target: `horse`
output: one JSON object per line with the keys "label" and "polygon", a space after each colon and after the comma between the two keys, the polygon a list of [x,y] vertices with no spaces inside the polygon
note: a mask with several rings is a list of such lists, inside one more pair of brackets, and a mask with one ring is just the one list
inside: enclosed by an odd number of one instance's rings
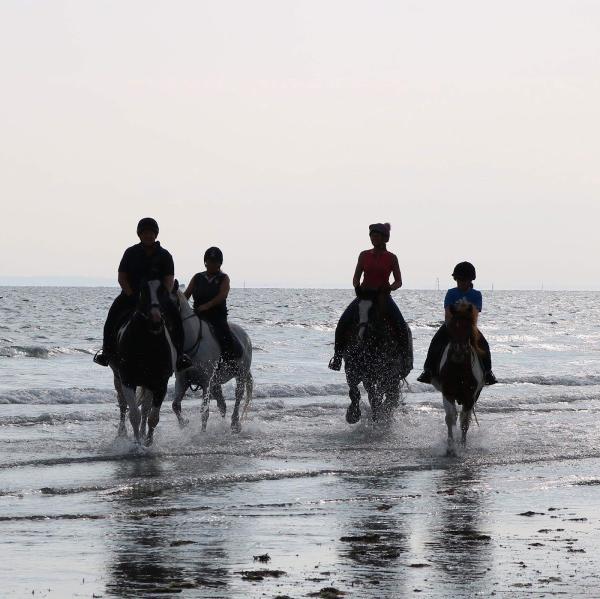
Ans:
{"label": "horse", "polygon": [[449,452],[452,453],[452,446],[454,441],[453,428],[457,422],[458,414],[456,404],[462,406],[460,414],[460,426],[462,434],[462,444],[466,443],[467,434],[475,404],[478,399],[484,384],[484,372],[479,357],[483,352],[479,345],[480,334],[476,325],[477,313],[471,303],[462,301],[450,307],[452,317],[446,325],[450,339],[442,354],[438,370],[439,375],[432,377],[432,383],[436,389],[442,393],[444,406],[446,415],[445,420],[448,430],[448,438]]}
{"label": "horse", "polygon": [[[119,436],[124,436],[126,432],[125,418],[128,410],[131,425],[136,443],[140,443],[146,433],[144,442],[147,447],[152,444],[154,430],[159,422],[161,406],[167,391],[167,383],[173,372],[176,359],[176,353],[169,335],[159,301],[159,293],[167,293],[159,280],[150,280],[142,285],[136,307],[129,320],[122,325],[117,334],[117,351],[109,363],[113,373],[120,411]],[[172,301],[169,297],[164,301]]]}
{"label": "horse", "polygon": [[367,394],[372,410],[373,421],[391,417],[394,410],[400,405],[400,386],[412,368],[412,336],[409,326],[405,323],[408,340],[408,354],[403,356],[400,352],[400,344],[381,306],[381,302],[363,298],[358,301],[358,323],[353,332],[344,352],[345,373],[349,391],[350,403],[346,413],[346,421],[350,424],[356,424],[361,418],[360,401],[361,396],[358,385],[362,382]]}
{"label": "horse", "polygon": [[241,357],[231,361],[221,362],[221,349],[208,323],[200,319],[192,309],[184,295],[179,290],[177,295],[180,314],[183,322],[185,351],[194,363],[192,367],[176,373],[176,381],[172,407],[181,427],[185,426],[188,422],[181,414],[181,402],[188,388],[195,386],[200,387],[203,392],[202,415],[202,431],[206,430],[209,413],[210,399],[214,397],[222,418],[227,413],[221,385],[234,378],[236,382],[234,407],[231,420],[231,427],[234,432],[241,432],[241,426],[239,410],[241,401],[246,393],[245,411],[252,397],[253,387],[253,377],[251,372],[252,352],[251,340],[243,328],[235,324],[230,325],[231,332],[243,350]]}

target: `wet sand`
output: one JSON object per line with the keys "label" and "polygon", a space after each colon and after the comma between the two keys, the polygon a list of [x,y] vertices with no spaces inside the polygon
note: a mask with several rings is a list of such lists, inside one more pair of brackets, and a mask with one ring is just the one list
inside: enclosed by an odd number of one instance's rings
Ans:
{"label": "wet sand", "polygon": [[[539,431],[537,411],[516,415],[482,410],[466,447],[455,457],[445,457],[443,414],[439,407],[407,406],[391,426],[374,428],[367,420],[352,430],[343,421],[344,398],[257,402],[241,436],[233,435],[224,421],[212,414],[207,435],[197,431],[198,401],[184,405],[193,422],[188,430],[180,432],[171,413],[165,409],[155,448],[136,453],[129,442],[113,441],[116,415],[114,405],[85,406],[73,420],[71,407],[30,406],[36,426],[2,427],[7,447],[13,445],[16,453],[3,455],[0,473],[1,595],[8,597],[365,597],[582,596],[600,596],[600,563],[596,555],[600,541],[600,451],[589,442],[598,431],[587,426],[585,451],[572,431],[598,413],[591,402],[560,416],[565,426]],[[0,406],[6,421],[18,406]]]}

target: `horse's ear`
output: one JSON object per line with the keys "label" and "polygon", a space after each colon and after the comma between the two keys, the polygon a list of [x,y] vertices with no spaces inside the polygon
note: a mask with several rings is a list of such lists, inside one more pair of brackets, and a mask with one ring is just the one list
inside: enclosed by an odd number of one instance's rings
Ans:
{"label": "horse's ear", "polygon": [[179,289],[179,284],[178,279],[174,279],[173,292],[173,293],[177,293]]}

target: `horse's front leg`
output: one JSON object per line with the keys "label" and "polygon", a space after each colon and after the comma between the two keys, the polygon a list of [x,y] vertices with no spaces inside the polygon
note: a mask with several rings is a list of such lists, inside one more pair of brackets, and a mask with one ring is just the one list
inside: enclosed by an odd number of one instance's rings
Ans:
{"label": "horse's front leg", "polygon": [[214,397],[216,400],[217,406],[222,417],[224,418],[226,414],[226,405],[225,400],[223,394],[221,385],[213,382],[211,385],[211,397]]}
{"label": "horse's front leg", "polygon": [[146,436],[148,415],[152,406],[153,396],[152,392],[148,389],[144,388],[138,388],[138,392],[137,403],[140,408],[141,412],[141,416],[140,433],[141,437]]}
{"label": "horse's front leg", "polygon": [[114,373],[114,385],[117,393],[118,403],[120,411],[120,417],[118,429],[117,434],[118,437],[127,437],[126,424],[126,418],[128,406],[127,405],[127,401],[123,392],[123,388],[119,377]]}
{"label": "horse's front leg", "polygon": [[235,403],[234,408],[232,414],[231,425],[232,431],[238,433],[242,430],[239,413],[240,404],[244,396],[245,389],[247,384],[246,377],[244,376],[240,376],[236,378],[235,397]]}
{"label": "horse's front leg", "polygon": [[188,387],[188,379],[185,373],[177,374],[172,405],[172,409],[176,416],[179,424],[182,428],[189,424],[189,420],[182,415],[182,400]]}
{"label": "horse's front leg", "polygon": [[398,408],[400,404],[400,380],[394,377],[387,384],[385,392],[385,409],[387,417],[391,417]]}
{"label": "horse's front leg", "polygon": [[360,403],[361,395],[358,386],[358,382],[351,377],[347,377],[349,388],[350,405],[347,409],[346,416],[346,421],[350,424],[355,424],[360,420],[361,416]]}
{"label": "horse's front leg", "polygon": [[125,385],[122,385],[123,393],[128,406],[130,422],[132,427],[136,443],[140,443],[140,422],[141,418],[140,411],[137,404],[135,387],[129,387]]}
{"label": "horse's front leg", "polygon": [[462,435],[461,440],[464,445],[466,442],[467,434],[470,424],[471,418],[473,411],[472,409],[467,410],[463,408],[460,415],[460,423]]}
{"label": "horse's front leg", "polygon": [[448,448],[449,454],[453,448],[454,439],[453,434],[453,429],[456,424],[457,420],[457,411],[455,402],[448,399],[444,396],[443,401],[446,416],[445,417],[445,421],[447,426],[448,432]]}
{"label": "horse's front leg", "polygon": [[202,423],[201,429],[203,432],[206,431],[207,424],[209,416],[210,394],[210,387],[203,392],[203,398],[201,410],[201,425]]}
{"label": "horse's front leg", "polygon": [[376,383],[366,383],[362,382],[365,384],[372,412],[372,419],[374,423],[380,420],[383,410],[383,394],[380,385]]}
{"label": "horse's front leg", "polygon": [[146,446],[150,446],[153,442],[153,437],[154,431],[160,420],[160,410],[167,391],[167,384],[153,391],[152,402],[148,415],[148,431],[145,442]]}

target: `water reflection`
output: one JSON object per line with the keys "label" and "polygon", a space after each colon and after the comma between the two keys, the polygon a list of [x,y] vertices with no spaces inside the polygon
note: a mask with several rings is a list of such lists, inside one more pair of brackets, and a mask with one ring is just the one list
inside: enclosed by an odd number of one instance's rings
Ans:
{"label": "water reflection", "polygon": [[109,596],[122,597],[176,596],[186,589],[195,589],[196,597],[202,588],[207,595],[216,598],[229,596],[226,591],[228,572],[225,568],[213,567],[209,564],[227,563],[227,553],[220,542],[212,537],[208,542],[198,529],[198,515],[202,511],[192,511],[187,515],[170,494],[163,489],[162,484],[152,484],[167,475],[159,457],[121,462],[117,467],[115,478],[123,483],[123,487],[117,496],[112,498],[114,509],[120,515],[109,521],[107,536],[110,562],[107,567],[106,591]]}
{"label": "water reflection", "polygon": [[476,465],[462,463],[452,466],[437,477],[437,488],[431,511],[433,516],[428,534],[429,539],[425,544],[425,554],[438,573],[440,581],[449,585],[448,592],[461,591],[474,584],[478,593],[483,590],[481,584],[489,572],[492,562],[492,550],[491,539],[486,530],[485,521],[486,501],[482,486],[481,471]]}
{"label": "water reflection", "polygon": [[[397,572],[403,558],[408,550],[409,526],[403,515],[392,509],[395,502],[393,498],[401,485],[400,477],[383,477],[372,476],[352,480],[355,485],[358,481],[363,488],[358,490],[360,504],[342,512],[350,517],[343,523],[344,534],[340,539],[338,546],[338,553],[341,563],[349,569],[355,578],[353,583],[357,585],[380,586],[389,587],[391,579],[397,596],[404,596],[404,578],[398,579]],[[390,501],[385,500],[390,495]]]}

